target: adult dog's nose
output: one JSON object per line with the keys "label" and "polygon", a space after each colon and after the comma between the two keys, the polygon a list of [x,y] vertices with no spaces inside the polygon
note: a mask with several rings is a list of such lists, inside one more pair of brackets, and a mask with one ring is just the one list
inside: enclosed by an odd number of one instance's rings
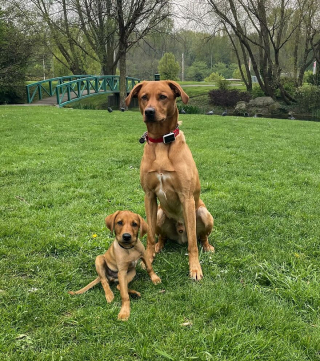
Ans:
{"label": "adult dog's nose", "polygon": [[155,115],[155,109],[153,107],[149,107],[147,108],[146,108],[144,112],[145,114],[146,120],[152,121],[153,119],[154,121]]}
{"label": "adult dog's nose", "polygon": [[131,238],[131,234],[127,233],[124,233],[122,236],[123,241],[126,242],[130,242],[132,237]]}

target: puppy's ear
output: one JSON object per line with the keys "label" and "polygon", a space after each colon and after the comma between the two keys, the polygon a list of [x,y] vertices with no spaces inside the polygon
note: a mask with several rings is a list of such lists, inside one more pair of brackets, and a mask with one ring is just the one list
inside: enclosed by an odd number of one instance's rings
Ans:
{"label": "puppy's ear", "polygon": [[177,82],[169,80],[167,82],[169,86],[174,92],[176,96],[176,97],[181,96],[181,99],[184,104],[187,104],[189,99],[189,97],[184,91],[180,85]]}
{"label": "puppy's ear", "polygon": [[146,234],[148,229],[148,225],[144,219],[139,215],[140,223],[140,236],[141,238]]}
{"label": "puppy's ear", "polygon": [[110,229],[111,233],[113,233],[114,228],[115,224],[115,220],[116,216],[120,213],[120,211],[116,211],[116,212],[112,214],[107,216],[105,219],[105,223],[108,229]]}
{"label": "puppy's ear", "polygon": [[134,97],[136,97],[140,90],[143,85],[143,81],[142,83],[139,83],[136,85],[134,87],[130,92],[126,99],[125,100],[126,105],[129,106],[130,102],[131,104],[131,99]]}

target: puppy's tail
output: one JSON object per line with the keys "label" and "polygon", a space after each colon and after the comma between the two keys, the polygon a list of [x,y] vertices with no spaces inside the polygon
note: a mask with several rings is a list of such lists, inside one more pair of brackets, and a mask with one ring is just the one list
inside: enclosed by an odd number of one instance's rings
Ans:
{"label": "puppy's tail", "polygon": [[68,293],[71,295],[82,294],[93,287],[99,283],[100,283],[100,279],[99,275],[96,279],[83,288],[77,291],[69,291]]}

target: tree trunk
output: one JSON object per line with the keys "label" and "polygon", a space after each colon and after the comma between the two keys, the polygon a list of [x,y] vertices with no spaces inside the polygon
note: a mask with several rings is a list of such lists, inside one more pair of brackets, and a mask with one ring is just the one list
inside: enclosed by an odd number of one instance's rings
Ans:
{"label": "tree trunk", "polygon": [[248,62],[248,57],[244,46],[242,42],[240,40],[239,42],[242,54],[242,56],[244,64],[246,70],[246,74],[244,74],[242,67],[241,61],[241,57],[237,48],[237,46],[232,36],[228,30],[228,29],[225,25],[225,29],[227,33],[235,52],[239,69],[242,78],[245,84],[247,91],[251,91],[252,89],[252,80]]}
{"label": "tree trunk", "polygon": [[119,56],[120,79],[120,85],[119,83],[120,91],[120,108],[126,108],[125,99],[127,97],[126,80],[126,47],[125,45],[120,43]]}
{"label": "tree trunk", "polygon": [[114,57],[114,36],[110,36],[107,43],[106,48],[106,50],[103,55],[103,59],[101,65],[101,69],[103,74],[106,75],[115,75],[116,71],[116,63]]}

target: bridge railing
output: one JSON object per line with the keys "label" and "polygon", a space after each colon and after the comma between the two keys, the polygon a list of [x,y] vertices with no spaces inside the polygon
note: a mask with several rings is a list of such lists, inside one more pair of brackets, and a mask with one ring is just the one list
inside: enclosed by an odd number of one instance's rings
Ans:
{"label": "bridge railing", "polygon": [[92,75],[73,75],[69,76],[66,76],[53,78],[45,80],[30,84],[26,86],[27,98],[27,102],[30,104],[34,100],[36,96],[38,96],[38,100],[42,100],[44,96],[48,95],[47,96],[51,97],[55,95],[57,86],[62,84],[66,82],[69,82],[75,79],[78,79],[85,78]]}
{"label": "bridge railing", "polygon": [[[84,78],[81,78],[62,83],[56,86],[56,91],[57,103],[59,107],[67,104],[82,98],[88,97],[94,95],[98,93],[118,93],[119,89],[120,77],[113,75],[103,75],[99,76],[88,76]],[[140,80],[135,78],[130,77],[126,77],[126,87],[128,93]]]}

